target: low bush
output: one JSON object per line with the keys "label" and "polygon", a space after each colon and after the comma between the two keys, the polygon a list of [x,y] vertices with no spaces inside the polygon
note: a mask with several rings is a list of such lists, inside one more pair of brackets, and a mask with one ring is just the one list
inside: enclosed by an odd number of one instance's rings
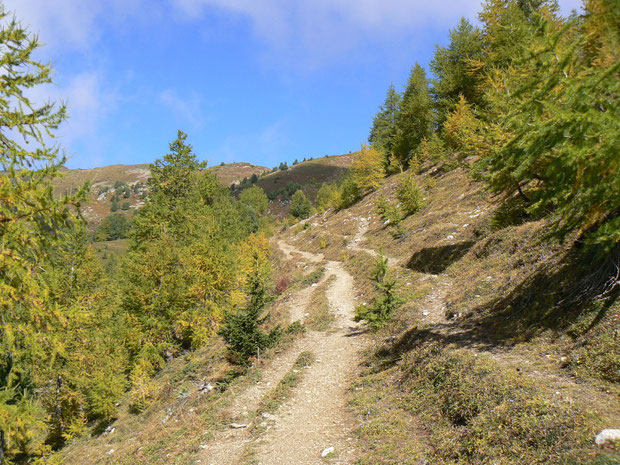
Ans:
{"label": "low bush", "polygon": [[309,217],[312,209],[312,205],[309,200],[305,195],[302,190],[297,190],[294,194],[291,200],[290,211],[291,215],[296,218],[300,219],[304,219]]}
{"label": "low bush", "polygon": [[422,191],[418,186],[414,175],[410,170],[401,178],[397,192],[397,197],[400,202],[401,209],[404,215],[408,216],[417,212],[424,206],[424,195]]}
{"label": "low bush", "polygon": [[373,272],[372,279],[380,294],[371,305],[360,304],[355,310],[355,321],[365,321],[369,327],[376,329],[382,326],[390,320],[392,313],[402,305],[403,301],[396,293],[396,280],[388,275],[388,261],[387,257],[380,256],[375,263],[375,268]]}

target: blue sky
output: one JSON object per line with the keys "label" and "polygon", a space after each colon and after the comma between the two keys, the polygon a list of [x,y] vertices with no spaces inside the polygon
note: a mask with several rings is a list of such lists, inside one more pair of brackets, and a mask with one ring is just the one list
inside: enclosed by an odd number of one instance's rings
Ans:
{"label": "blue sky", "polygon": [[[437,44],[446,44],[448,31],[462,15],[475,21],[480,0],[56,0],[4,0],[5,6],[41,37],[45,44],[38,57],[55,65],[55,85],[35,90],[34,97],[66,100],[71,117],[59,131],[59,140],[69,156],[68,167],[84,168],[121,163],[149,163],[165,154],[178,129],[186,131],[198,157],[214,165],[223,162],[244,161],[271,167],[282,161],[355,151],[366,139],[373,115],[383,100],[390,81],[401,89],[414,62],[427,66]],[[580,6],[580,0],[559,0],[564,13]]]}

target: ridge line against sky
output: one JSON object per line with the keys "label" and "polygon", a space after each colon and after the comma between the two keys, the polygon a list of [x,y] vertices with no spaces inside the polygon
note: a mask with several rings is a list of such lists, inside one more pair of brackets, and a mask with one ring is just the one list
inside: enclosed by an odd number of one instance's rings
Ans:
{"label": "ridge line against sky", "polygon": [[[446,44],[449,31],[462,15],[475,22],[480,0],[318,0],[301,2],[293,0],[66,0],[5,0],[3,4],[46,43],[37,56],[45,62],[52,60],[55,70],[55,85],[37,89],[32,94],[35,99],[67,100],[71,117],[59,131],[59,141],[69,154],[68,167],[84,168],[121,163],[149,163],[165,154],[178,129],[187,132],[198,156],[213,165],[222,162],[244,161],[269,167],[284,161],[355,151],[367,138],[369,127],[391,81],[401,89],[415,61],[426,67],[434,52],[435,44]],[[564,15],[582,4],[578,0],[561,0],[559,4]]]}

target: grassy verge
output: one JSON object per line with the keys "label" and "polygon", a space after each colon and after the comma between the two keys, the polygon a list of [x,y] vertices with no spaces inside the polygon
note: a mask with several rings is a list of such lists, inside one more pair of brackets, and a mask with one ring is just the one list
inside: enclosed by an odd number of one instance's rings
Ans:
{"label": "grassy verge", "polygon": [[301,280],[301,284],[304,286],[308,286],[315,283],[318,283],[324,275],[325,273],[325,267],[321,265],[317,267],[317,269],[313,271],[306,276]]}
{"label": "grassy verge", "polygon": [[299,356],[287,374],[283,377],[275,388],[262,399],[257,410],[257,414],[266,413],[272,413],[276,411],[284,401],[290,398],[293,389],[298,385],[302,378],[303,374],[302,370],[312,364],[315,360],[315,356],[312,352],[304,351]]}
{"label": "grassy verge", "polygon": [[309,314],[305,320],[305,326],[311,330],[320,331],[325,331],[329,329],[335,318],[334,314],[330,310],[330,306],[327,298],[326,291],[335,279],[335,276],[331,276],[327,281],[316,287],[312,295],[308,310]]}
{"label": "grassy verge", "polygon": [[606,418],[601,405],[596,412],[574,402],[574,393],[565,391],[559,392],[543,379],[533,379],[508,366],[504,366],[491,358],[465,349],[457,349],[424,337],[424,332],[420,330],[417,344],[397,362],[391,349],[385,347],[377,354],[367,371],[354,388],[353,404],[357,410],[363,426],[359,429],[360,441],[366,447],[360,464],[376,464],[399,463],[405,464],[432,463],[468,464],[477,463],[512,464],[519,463],[542,464],[597,464],[616,463],[620,456],[617,451],[600,449],[593,444],[594,435],[614,418]]}

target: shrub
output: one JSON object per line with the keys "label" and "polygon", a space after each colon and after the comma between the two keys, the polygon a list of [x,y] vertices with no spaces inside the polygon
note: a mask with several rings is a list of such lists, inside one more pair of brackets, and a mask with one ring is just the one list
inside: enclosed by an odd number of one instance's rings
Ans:
{"label": "shrub", "polygon": [[248,365],[250,357],[257,355],[260,351],[273,346],[279,339],[281,332],[280,327],[276,327],[268,333],[261,328],[267,317],[261,317],[266,303],[266,294],[264,285],[256,274],[250,284],[250,299],[246,307],[234,312],[226,312],[223,323],[219,333],[227,343],[229,356],[233,362],[242,365]]}
{"label": "shrub", "polygon": [[373,191],[379,187],[385,174],[384,169],[384,157],[382,153],[373,147],[363,145],[358,155],[354,160],[352,165],[353,179],[358,190],[361,192]]}
{"label": "shrub", "polygon": [[354,204],[361,197],[361,193],[351,173],[344,177],[339,186],[337,198],[334,200],[338,203],[335,205],[337,209],[342,209],[347,208]]}
{"label": "shrub", "polygon": [[396,280],[388,276],[388,261],[387,257],[380,256],[375,263],[372,279],[380,293],[380,295],[372,305],[359,305],[355,310],[355,321],[365,321],[367,325],[374,329],[381,327],[390,320],[393,312],[400,307],[403,302],[401,298],[396,294]]}
{"label": "shrub", "polygon": [[286,291],[290,285],[291,283],[291,278],[288,276],[284,276],[277,282],[274,289],[276,294],[279,295]]}
{"label": "shrub", "polygon": [[269,204],[269,200],[263,189],[255,185],[250,188],[243,190],[239,196],[240,202],[248,206],[255,212],[259,215],[263,215],[267,212]]}
{"label": "shrub", "polygon": [[402,216],[400,208],[396,205],[391,204],[382,194],[377,200],[376,207],[376,211],[384,221],[389,221],[390,224],[397,225],[402,221]]}
{"label": "shrub", "polygon": [[333,207],[336,205],[336,201],[338,197],[338,189],[336,185],[332,183],[323,183],[317,193],[316,200],[316,206],[319,211],[324,211],[331,207]]}
{"label": "shrub", "polygon": [[456,158],[452,156],[451,152],[447,148],[443,139],[434,134],[429,137],[423,139],[420,145],[416,151],[416,157],[419,163],[431,162],[432,163],[442,163],[442,171],[448,171],[458,167],[458,162]]}
{"label": "shrub", "polygon": [[292,216],[299,219],[303,219],[308,217],[311,212],[312,206],[310,202],[302,191],[296,191],[291,200],[290,212]]}
{"label": "shrub", "polygon": [[105,218],[97,228],[95,235],[95,241],[109,241],[126,238],[128,236],[130,229],[130,223],[125,215],[118,213],[113,213]]}
{"label": "shrub", "polygon": [[402,177],[398,187],[397,196],[400,202],[403,213],[407,216],[417,212],[424,206],[424,200],[423,193],[417,184],[415,177],[412,172],[408,172]]}

